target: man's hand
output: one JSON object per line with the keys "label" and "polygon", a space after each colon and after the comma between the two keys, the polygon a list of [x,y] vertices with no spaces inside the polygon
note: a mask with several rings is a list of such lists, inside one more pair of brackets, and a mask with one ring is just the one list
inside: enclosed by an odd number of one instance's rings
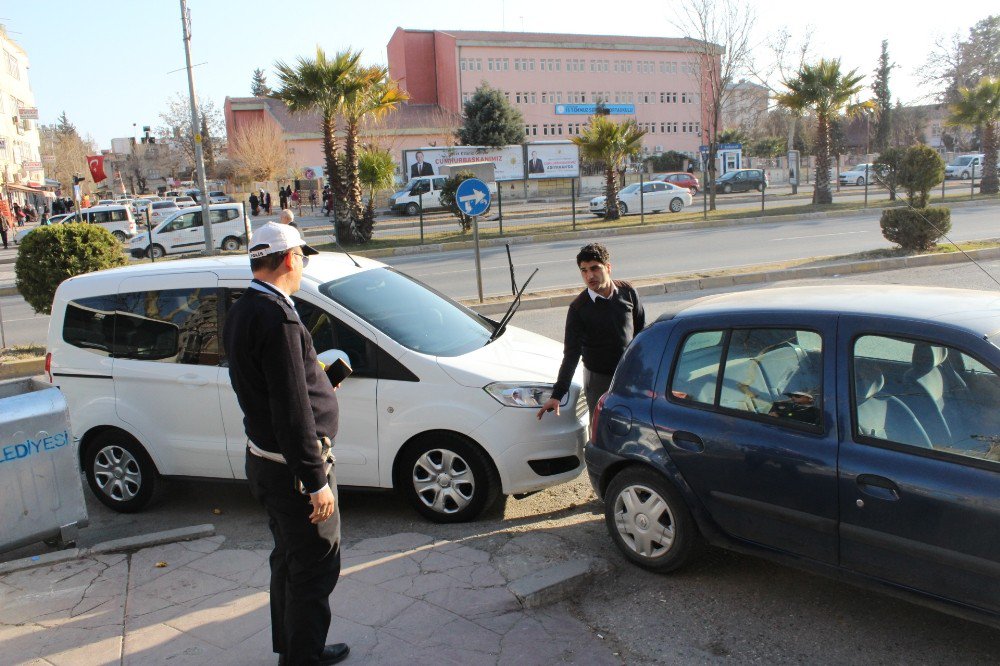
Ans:
{"label": "man's hand", "polygon": [[549,398],[537,413],[537,419],[541,420],[543,416],[546,412],[554,411],[556,416],[559,416],[560,412],[560,401],[554,398]]}
{"label": "man's hand", "polygon": [[313,511],[310,517],[311,523],[317,524],[328,519],[333,515],[335,508],[335,497],[330,487],[327,486],[315,493],[310,494],[310,501],[313,507]]}

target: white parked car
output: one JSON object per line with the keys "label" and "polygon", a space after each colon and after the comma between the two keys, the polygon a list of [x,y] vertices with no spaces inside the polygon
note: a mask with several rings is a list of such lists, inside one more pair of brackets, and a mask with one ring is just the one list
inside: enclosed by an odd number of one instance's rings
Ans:
{"label": "white parked car", "polygon": [[839,174],[839,181],[841,185],[851,185],[864,186],[865,184],[872,185],[877,183],[880,172],[877,166],[873,163],[858,164]]}
{"label": "white parked car", "polygon": [[[31,232],[43,225],[36,225],[31,227],[19,229],[13,237],[14,244],[18,244]],[[68,219],[73,217],[75,213],[68,213],[53,216],[49,218],[49,224],[51,225],[63,223],[65,221],[72,221]]]}
{"label": "white parked car", "polygon": [[[165,219],[151,230],[152,241],[148,232],[139,233],[129,242],[129,252],[134,258],[149,257],[160,258],[167,254],[199,252],[205,249],[204,232],[201,208],[187,210],[176,210],[173,215]],[[210,217],[212,221],[213,241],[216,248],[228,251],[235,251],[245,246],[249,220],[245,218],[243,203],[210,205]]]}
{"label": "white parked car", "polygon": [[[580,370],[558,415],[536,420],[536,411],[550,396],[562,357],[561,343],[482,316],[380,262],[334,252],[311,257],[294,302],[318,352],[339,349],[347,354],[354,373],[337,389],[341,424],[334,448],[340,484],[398,490],[423,515],[437,522],[472,520],[500,494],[527,494],[571,480],[583,470],[583,447],[587,437],[587,408],[581,392]],[[148,501],[162,476],[243,479],[247,437],[220,343],[225,311],[246,289],[252,276],[246,255],[139,264],[76,276],[61,283],[54,297],[48,335],[47,373],[66,396],[88,483],[102,503],[121,512],[139,511]]]}
{"label": "white parked car", "polygon": [[64,219],[62,223],[79,222],[100,225],[112,233],[115,238],[124,243],[136,234],[137,226],[130,206],[119,204],[93,206],[86,208],[82,208],[79,215],[71,214],[71,218]]}
{"label": "white parked car", "polygon": [[198,205],[196,201],[190,196],[176,196],[173,200],[178,208],[192,207]]}
{"label": "white parked car", "polygon": [[181,210],[173,200],[164,200],[162,201],[155,201],[152,203],[150,217],[153,224],[161,222]]}
{"label": "white parked car", "polygon": [[228,203],[232,201],[232,198],[223,191],[209,191],[209,200],[211,204],[222,203]]}
{"label": "white parked car", "polygon": [[955,157],[945,168],[945,179],[959,179],[982,178],[985,158],[985,154],[972,154]]}
{"label": "white parked car", "polygon": [[[692,205],[692,196],[689,190],[670,183],[659,181],[651,181],[643,183],[640,202],[640,185],[636,182],[621,189],[618,194],[619,208],[622,215],[633,214],[639,214],[642,209],[647,213],[668,210],[672,212],[679,212],[686,206]],[[590,211],[601,218],[605,215],[606,205],[606,196],[599,196],[592,199],[589,204]]]}

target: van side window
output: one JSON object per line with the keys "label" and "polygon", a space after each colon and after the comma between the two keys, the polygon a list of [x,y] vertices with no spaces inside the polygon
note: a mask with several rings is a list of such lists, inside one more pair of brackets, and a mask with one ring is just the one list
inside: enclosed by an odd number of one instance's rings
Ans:
{"label": "van side window", "polygon": [[443,188],[446,180],[446,178],[440,177],[433,179],[433,186],[435,190],[439,190]]}
{"label": "van side window", "polygon": [[377,377],[375,365],[368,340],[336,317],[323,309],[297,298],[293,298],[301,320],[312,336],[315,349],[318,354],[329,349],[339,349],[345,352],[350,360],[354,377]]}
{"label": "van side window", "polygon": [[218,290],[214,288],[189,288],[121,294],[121,312],[115,328],[115,357],[201,365],[218,365],[220,358],[220,348],[218,332]]}
{"label": "van side window", "polygon": [[67,305],[63,326],[63,340],[73,346],[89,350],[101,356],[109,356],[112,349],[116,308],[116,296],[100,296],[70,301]]}

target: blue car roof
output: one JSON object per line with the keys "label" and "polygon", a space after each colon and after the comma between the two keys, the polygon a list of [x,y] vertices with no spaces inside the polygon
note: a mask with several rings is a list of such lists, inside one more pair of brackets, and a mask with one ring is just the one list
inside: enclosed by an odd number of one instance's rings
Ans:
{"label": "blue car roof", "polygon": [[845,314],[927,320],[964,329],[980,336],[993,337],[1000,329],[1000,291],[987,291],[911,286],[866,284],[851,285],[772,288],[736,292],[702,298],[675,313],[673,317],[684,317],[739,313],[804,313],[833,315]]}

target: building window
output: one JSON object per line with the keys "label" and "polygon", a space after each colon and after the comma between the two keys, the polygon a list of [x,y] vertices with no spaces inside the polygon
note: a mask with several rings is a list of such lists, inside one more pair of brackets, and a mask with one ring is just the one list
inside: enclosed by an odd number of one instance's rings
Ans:
{"label": "building window", "polygon": [[532,135],[537,135],[538,129],[538,125],[536,124],[532,124],[531,128],[532,130]]}
{"label": "building window", "polygon": [[525,124],[525,132],[526,136],[529,135],[530,135],[530,125]]}
{"label": "building window", "polygon": [[503,92],[506,101],[509,102],[511,98],[511,95],[509,91],[504,91],[504,94]]}
{"label": "building window", "polygon": [[7,71],[10,76],[15,79],[19,79],[19,71],[17,58],[5,50],[4,53],[6,57]]}
{"label": "building window", "polygon": [[530,92],[530,103],[535,105],[536,101],[536,96],[535,92]]}

